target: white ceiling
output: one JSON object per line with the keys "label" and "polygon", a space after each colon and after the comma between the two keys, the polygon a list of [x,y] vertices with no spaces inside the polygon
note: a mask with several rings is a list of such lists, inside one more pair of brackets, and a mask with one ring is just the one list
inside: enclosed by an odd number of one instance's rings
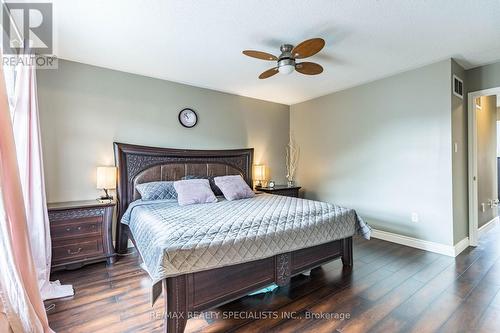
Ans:
{"label": "white ceiling", "polygon": [[[292,104],[451,57],[455,58],[467,68],[500,60],[500,0],[494,0],[419,0],[308,0],[204,0],[144,0],[54,0],[56,36],[56,55],[61,58],[104,67],[287,104]],[[274,63],[246,57],[240,52],[245,49],[261,50],[277,55],[280,44],[284,42],[295,44],[311,37],[322,37],[328,43],[321,53],[308,59],[320,63],[326,69],[322,75],[310,77],[294,73],[289,76],[277,75],[266,80],[260,80],[256,77],[266,69],[273,67]]]}

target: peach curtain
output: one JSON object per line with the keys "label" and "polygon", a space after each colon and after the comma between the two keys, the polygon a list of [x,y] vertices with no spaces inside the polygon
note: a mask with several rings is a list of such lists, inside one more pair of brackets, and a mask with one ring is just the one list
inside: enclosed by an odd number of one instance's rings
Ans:
{"label": "peach curtain", "polygon": [[13,131],[6,90],[2,69],[0,69],[0,268],[1,272],[0,277],[0,324],[14,332],[52,332],[49,326],[47,317],[39,289],[36,269],[34,264],[30,246],[25,208],[16,154]]}

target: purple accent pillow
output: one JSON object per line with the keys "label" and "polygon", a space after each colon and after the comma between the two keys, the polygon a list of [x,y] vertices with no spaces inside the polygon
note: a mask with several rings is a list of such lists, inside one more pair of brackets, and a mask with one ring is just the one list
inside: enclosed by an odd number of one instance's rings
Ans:
{"label": "purple accent pillow", "polygon": [[208,179],[193,179],[191,180],[182,180],[174,182],[174,187],[177,193],[177,197],[179,205],[182,206],[193,204],[208,203],[213,203],[218,201],[210,187]]}
{"label": "purple accent pillow", "polygon": [[214,178],[215,184],[219,187],[223,194],[226,199],[230,201],[240,199],[251,198],[255,196],[255,194],[248,185],[243,179],[240,175],[233,175],[231,176],[223,176]]}

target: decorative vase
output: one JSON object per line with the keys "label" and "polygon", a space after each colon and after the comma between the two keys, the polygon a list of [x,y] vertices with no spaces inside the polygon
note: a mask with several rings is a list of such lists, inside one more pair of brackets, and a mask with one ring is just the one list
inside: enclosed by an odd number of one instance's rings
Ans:
{"label": "decorative vase", "polygon": [[288,180],[287,187],[292,187],[295,185],[293,180],[297,166],[298,162],[299,153],[299,149],[294,140],[291,131],[290,133],[289,143],[286,148],[286,155],[285,159],[286,163],[286,179]]}

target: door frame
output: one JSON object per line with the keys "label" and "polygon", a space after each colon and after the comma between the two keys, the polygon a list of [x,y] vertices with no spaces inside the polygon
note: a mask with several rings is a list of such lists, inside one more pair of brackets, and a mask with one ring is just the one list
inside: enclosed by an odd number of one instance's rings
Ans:
{"label": "door frame", "polygon": [[478,242],[478,214],[479,210],[478,201],[477,162],[477,140],[477,110],[475,103],[476,98],[484,96],[500,95],[500,87],[492,88],[468,93],[467,109],[468,111],[468,172],[469,224],[469,246],[477,246]]}

